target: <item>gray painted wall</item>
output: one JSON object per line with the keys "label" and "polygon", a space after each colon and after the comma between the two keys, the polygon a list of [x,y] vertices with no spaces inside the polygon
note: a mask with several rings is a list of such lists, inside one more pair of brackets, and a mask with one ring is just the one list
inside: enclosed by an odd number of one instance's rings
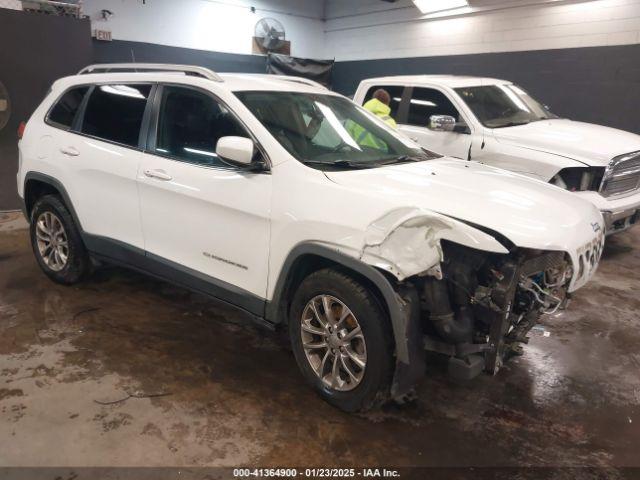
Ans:
{"label": "gray painted wall", "polygon": [[334,66],[333,79],[334,89],[346,95],[352,95],[362,79],[379,76],[409,74],[450,74],[484,76],[511,80],[523,87],[532,95],[551,107],[553,112],[563,117],[619,128],[640,134],[640,116],[638,112],[640,98],[640,45],[596,47],[465,55],[338,62]]}
{"label": "gray painted wall", "polygon": [[203,66],[221,72],[266,73],[266,56],[223,53],[154,44],[129,41],[121,41],[103,42],[93,40],[94,63],[125,62],[131,62],[170,63],[187,64]]}
{"label": "gray painted wall", "polygon": [[75,73],[83,66],[91,62],[93,56],[91,42],[89,21],[71,18],[27,13],[14,10],[0,9],[0,80],[7,88],[12,105],[12,113],[6,127],[0,131],[0,210],[20,208],[16,190],[16,175],[18,163],[17,138],[17,129],[20,121],[26,121],[46,94],[53,81],[61,77]]}

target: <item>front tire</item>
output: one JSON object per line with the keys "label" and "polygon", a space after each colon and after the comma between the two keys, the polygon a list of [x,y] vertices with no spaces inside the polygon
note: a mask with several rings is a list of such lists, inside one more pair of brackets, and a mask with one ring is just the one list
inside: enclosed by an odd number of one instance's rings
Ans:
{"label": "front tire", "polygon": [[90,260],[77,228],[69,211],[59,197],[55,195],[45,195],[37,200],[31,212],[30,227],[30,235],[33,252],[40,267],[47,276],[57,283],[68,285],[76,283],[90,270]]}
{"label": "front tire", "polygon": [[371,291],[362,284],[344,273],[333,269],[323,269],[311,274],[302,282],[294,296],[290,310],[289,331],[293,351],[299,367],[305,379],[325,400],[344,411],[351,412],[367,410],[382,404],[388,399],[394,361],[392,336],[388,316]]}

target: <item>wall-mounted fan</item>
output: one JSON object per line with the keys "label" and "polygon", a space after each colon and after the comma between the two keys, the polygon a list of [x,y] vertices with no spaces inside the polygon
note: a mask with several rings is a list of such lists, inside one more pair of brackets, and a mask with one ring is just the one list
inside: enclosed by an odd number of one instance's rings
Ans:
{"label": "wall-mounted fan", "polygon": [[258,42],[261,48],[268,52],[276,51],[282,48],[286,42],[285,35],[285,30],[282,24],[277,20],[273,18],[263,18],[256,23],[254,33],[256,41]]}

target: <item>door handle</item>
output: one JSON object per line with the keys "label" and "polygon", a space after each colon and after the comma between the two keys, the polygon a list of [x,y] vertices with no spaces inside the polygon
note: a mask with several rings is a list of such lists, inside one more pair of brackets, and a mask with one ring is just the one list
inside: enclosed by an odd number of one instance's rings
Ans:
{"label": "door handle", "polygon": [[68,156],[79,156],[80,152],[74,147],[70,146],[66,147],[61,147],[60,150],[61,153]]}
{"label": "door handle", "polygon": [[152,170],[148,169],[147,169],[145,170],[144,171],[144,175],[150,178],[154,178],[160,180],[167,181],[172,180],[172,176],[163,170],[159,169]]}

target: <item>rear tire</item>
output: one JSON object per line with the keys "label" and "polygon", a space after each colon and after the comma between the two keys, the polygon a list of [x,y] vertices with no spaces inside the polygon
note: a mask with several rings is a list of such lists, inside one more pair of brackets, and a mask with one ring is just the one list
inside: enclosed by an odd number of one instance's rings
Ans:
{"label": "rear tire", "polygon": [[289,334],[294,355],[304,378],[327,402],[347,412],[364,411],[380,405],[388,400],[394,362],[392,334],[388,317],[372,292],[361,283],[344,273],[333,269],[323,269],[309,275],[300,285],[293,298],[289,316]]}
{"label": "rear tire", "polygon": [[31,212],[30,225],[30,235],[33,252],[40,267],[47,276],[57,283],[68,285],[76,283],[90,271],[90,259],[74,221],[68,209],[57,195],[45,195],[37,200]]}

